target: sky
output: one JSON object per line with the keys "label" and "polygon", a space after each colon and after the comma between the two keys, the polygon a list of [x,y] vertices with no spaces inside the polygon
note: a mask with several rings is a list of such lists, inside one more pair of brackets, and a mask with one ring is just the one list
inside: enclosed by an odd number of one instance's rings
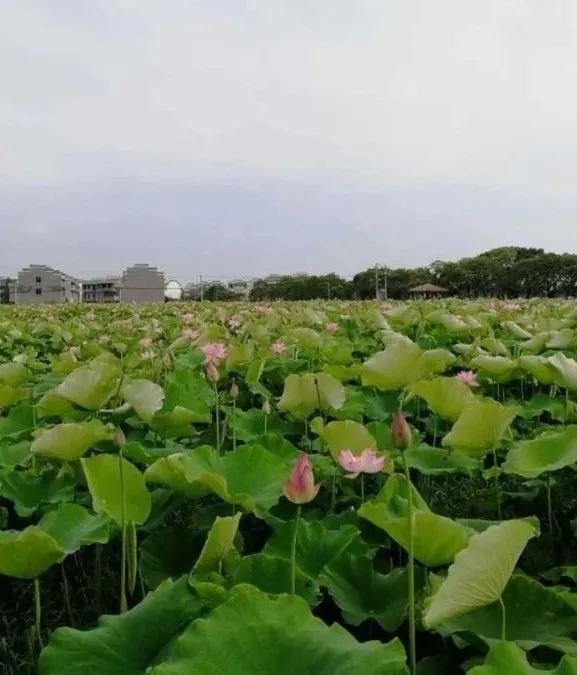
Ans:
{"label": "sky", "polygon": [[558,252],[577,251],[577,2],[567,0],[197,0],[0,0],[0,277],[32,263],[46,263],[80,277],[117,273],[132,263],[152,263],[174,279],[249,277],[295,272],[351,274],[374,265],[413,266],[465,257],[503,245],[535,246]]}

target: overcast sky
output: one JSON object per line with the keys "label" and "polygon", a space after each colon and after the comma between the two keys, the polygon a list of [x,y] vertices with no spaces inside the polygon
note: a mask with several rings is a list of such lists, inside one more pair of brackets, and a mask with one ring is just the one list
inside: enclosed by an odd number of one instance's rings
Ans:
{"label": "overcast sky", "polygon": [[79,276],[113,273],[134,262],[148,262],[183,280],[206,276],[257,276],[275,272],[335,272],[348,275],[374,264],[415,265],[472,255],[500,245],[538,246],[557,251],[577,251],[577,2],[570,0],[133,0],[0,0],[0,276],[32,263],[47,263]]}

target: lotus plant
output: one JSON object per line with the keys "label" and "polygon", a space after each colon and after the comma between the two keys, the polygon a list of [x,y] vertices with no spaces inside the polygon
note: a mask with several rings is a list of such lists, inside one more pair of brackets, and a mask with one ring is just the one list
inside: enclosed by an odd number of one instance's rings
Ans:
{"label": "lotus plant", "polygon": [[204,356],[204,362],[207,379],[213,383],[215,396],[216,426],[216,436],[217,450],[221,448],[220,429],[220,411],[218,389],[217,384],[219,377],[218,366],[228,357],[228,352],[226,346],[222,343],[206,343],[201,349]]}
{"label": "lotus plant", "polygon": [[301,505],[312,501],[317,496],[320,486],[314,482],[314,476],[311,463],[307,454],[303,451],[294,467],[289,478],[284,484],[283,489],[284,494],[287,499],[297,505],[297,511],[293,535],[291,550],[291,591],[294,596],[296,587],[296,553],[298,533],[301,511]]}
{"label": "lotus plant", "polygon": [[472,371],[460,371],[455,377],[456,380],[466,385],[471,388],[474,388],[479,386],[477,379],[477,374]]}

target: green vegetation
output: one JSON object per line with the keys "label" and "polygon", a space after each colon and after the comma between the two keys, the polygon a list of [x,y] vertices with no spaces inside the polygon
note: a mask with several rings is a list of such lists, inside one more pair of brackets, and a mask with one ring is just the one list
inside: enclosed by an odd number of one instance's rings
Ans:
{"label": "green vegetation", "polygon": [[198,303],[145,306],[0,307],[0,671],[8,675],[225,674],[283,673],[360,675],[552,673],[577,673],[577,398],[577,310],[572,302],[546,299],[514,302],[454,300],[387,304],[335,300],[302,303]]}

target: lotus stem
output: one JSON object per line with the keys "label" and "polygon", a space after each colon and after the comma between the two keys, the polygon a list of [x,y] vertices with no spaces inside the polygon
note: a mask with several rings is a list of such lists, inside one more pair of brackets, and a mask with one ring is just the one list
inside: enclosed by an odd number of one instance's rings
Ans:
{"label": "lotus stem", "polygon": [[403,465],[407,484],[408,504],[408,536],[409,540],[408,553],[408,585],[409,607],[409,662],[411,675],[416,675],[416,633],[415,610],[415,592],[414,569],[414,543],[413,520],[413,499],[409,468],[405,453],[402,453]]}
{"label": "lotus stem", "polygon": [[496,497],[497,507],[497,511],[498,519],[501,520],[502,518],[501,496],[500,492],[499,475],[499,471],[497,454],[496,449],[493,449],[494,468],[495,472],[495,478],[494,480]]}
{"label": "lotus stem", "polygon": [[65,569],[65,561],[62,561],[61,568],[63,587],[64,602],[68,618],[69,623],[73,628],[74,622],[73,612],[70,599],[70,595],[68,581]]}
{"label": "lotus stem", "polygon": [[301,511],[301,506],[302,505],[298,504],[292,541],[291,550],[291,592],[294,596],[296,593],[296,554],[298,533],[300,521]]}
{"label": "lotus stem", "polygon": [[43,645],[41,633],[41,620],[42,614],[41,599],[40,584],[39,577],[34,577],[34,614],[35,618],[34,627],[34,634],[37,645],[42,649],[44,645]]}
{"label": "lotus stem", "polygon": [[218,392],[217,383],[214,381],[215,406],[216,424],[216,441],[217,449],[219,452],[221,447],[220,430],[220,413],[219,396]]}
{"label": "lotus stem", "polygon": [[554,524],[553,520],[552,497],[552,480],[549,474],[547,477],[547,486],[546,490],[547,494],[547,505],[548,525],[550,537],[553,538],[553,534]]}
{"label": "lotus stem", "polygon": [[365,500],[365,492],[364,475],[365,474],[361,473],[360,487],[361,491],[361,501],[364,502]]}
{"label": "lotus stem", "polygon": [[120,599],[119,612],[124,613],[127,609],[126,586],[126,533],[125,510],[125,494],[124,485],[123,458],[122,449],[119,449],[119,472],[121,499],[121,569],[120,592]]}
{"label": "lotus stem", "polygon": [[233,409],[233,426],[232,431],[233,439],[233,451],[236,450],[237,443],[236,428],[236,397],[233,397],[232,405]]}
{"label": "lotus stem", "polygon": [[502,620],[501,627],[501,640],[506,642],[506,608],[501,595],[499,598],[501,609]]}

